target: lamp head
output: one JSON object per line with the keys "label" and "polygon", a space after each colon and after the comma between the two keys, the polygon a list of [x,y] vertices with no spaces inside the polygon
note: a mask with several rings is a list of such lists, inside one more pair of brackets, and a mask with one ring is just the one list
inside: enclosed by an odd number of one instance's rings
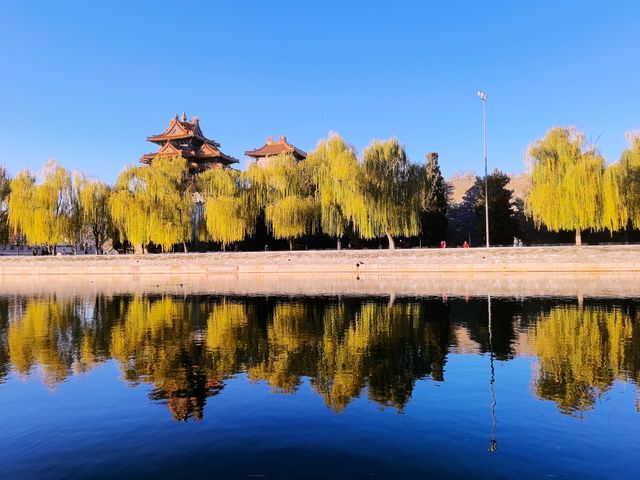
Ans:
{"label": "lamp head", "polygon": [[479,91],[478,90],[477,95],[481,100],[485,101],[487,100],[487,96],[486,93],[482,92],[483,91]]}

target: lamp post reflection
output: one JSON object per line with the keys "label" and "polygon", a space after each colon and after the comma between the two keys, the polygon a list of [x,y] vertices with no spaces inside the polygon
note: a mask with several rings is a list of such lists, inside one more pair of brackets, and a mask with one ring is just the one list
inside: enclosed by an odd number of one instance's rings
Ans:
{"label": "lamp post reflection", "polygon": [[496,407],[495,388],[495,380],[494,357],[492,339],[492,323],[491,300],[491,296],[487,295],[488,307],[488,324],[489,342],[490,364],[490,385],[491,405],[492,433],[491,442],[488,451],[494,453],[497,449],[497,421],[495,411]]}

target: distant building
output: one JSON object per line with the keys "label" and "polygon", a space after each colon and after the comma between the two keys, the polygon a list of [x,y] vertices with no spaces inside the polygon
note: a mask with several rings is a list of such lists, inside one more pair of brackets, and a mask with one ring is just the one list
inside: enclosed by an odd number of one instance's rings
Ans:
{"label": "distant building", "polygon": [[145,154],[140,159],[140,163],[151,164],[155,158],[162,156],[181,156],[186,159],[190,173],[197,173],[212,168],[222,168],[238,162],[238,160],[220,151],[220,144],[205,137],[199,125],[199,118],[195,116],[189,122],[184,112],[181,119],[177,115],[171,119],[168,127],[162,134],[150,136],[146,140],[160,146],[158,152]]}
{"label": "distant building", "polygon": [[256,150],[245,151],[245,155],[246,155],[256,160],[259,164],[264,163],[265,159],[284,153],[290,153],[299,161],[305,159],[307,155],[304,151],[287,142],[287,138],[285,136],[281,136],[278,141],[273,141],[272,137],[268,137],[266,144]]}

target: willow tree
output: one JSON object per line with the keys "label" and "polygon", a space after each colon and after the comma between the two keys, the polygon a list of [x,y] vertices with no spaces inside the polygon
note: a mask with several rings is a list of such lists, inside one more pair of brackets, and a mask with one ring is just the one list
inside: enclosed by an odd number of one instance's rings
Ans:
{"label": "willow tree", "polygon": [[366,221],[358,227],[362,238],[378,238],[387,236],[390,250],[395,247],[393,236],[413,236],[418,234],[420,230],[420,205],[421,173],[419,168],[408,161],[404,147],[394,138],[387,141],[375,141],[363,152],[363,161],[360,171],[360,186],[367,212]]}
{"label": "willow tree", "polygon": [[36,183],[36,178],[27,170],[21,172],[12,180],[10,185],[11,191],[8,202],[8,220],[14,234],[23,233],[28,243],[45,245],[51,248],[58,244],[69,240],[72,235],[71,228],[71,221],[75,202],[70,173],[54,161],[50,161],[45,165],[42,183]]}
{"label": "willow tree", "polygon": [[78,197],[83,228],[87,230],[95,246],[96,253],[102,253],[102,245],[107,240],[111,227],[111,217],[109,209],[109,200],[111,193],[111,188],[105,183],[95,180],[82,178],[78,190]]}
{"label": "willow tree", "polygon": [[268,228],[276,239],[288,239],[290,249],[293,249],[293,239],[298,238],[310,233],[315,233],[318,222],[318,209],[316,204],[311,163],[304,161],[298,162],[291,154],[282,154],[269,159],[268,163],[251,165],[243,177],[251,184],[251,194],[257,205],[264,209],[265,219]]}
{"label": "willow tree", "polygon": [[109,206],[114,224],[119,230],[123,240],[128,239],[133,245],[141,245],[144,252],[144,246],[152,242],[161,246],[165,250],[169,250],[173,245],[182,243],[186,252],[186,242],[190,240],[192,235],[192,213],[193,207],[192,186],[188,179],[188,172],[186,161],[181,157],[158,157],[150,166],[130,167],[125,168],[118,178],[109,202]]}
{"label": "willow tree", "polygon": [[626,209],[626,212],[633,228],[640,229],[640,133],[628,133],[628,139],[630,144],[629,148],[623,152],[619,163],[620,167],[620,189],[623,203]]}
{"label": "willow tree", "polygon": [[533,385],[538,396],[555,401],[562,413],[571,414],[593,408],[597,398],[602,397],[613,385],[616,379],[624,382],[638,380],[632,376],[637,370],[638,323],[628,310],[608,309],[597,307],[590,307],[579,309],[560,306],[552,309],[548,314],[540,316],[530,332],[531,343],[539,361],[539,368],[534,378]]}
{"label": "willow tree", "polygon": [[255,199],[249,192],[247,183],[237,170],[226,168],[224,169],[210,169],[198,175],[196,182],[198,191],[204,198],[204,223],[208,237],[215,242],[221,243],[223,250],[231,243],[241,241],[254,233],[255,229],[257,213],[257,207]]}
{"label": "willow tree", "polygon": [[614,174],[605,175],[605,162],[594,146],[586,141],[584,134],[573,129],[553,128],[544,138],[536,142],[529,150],[528,154],[531,164],[531,174],[532,184],[526,202],[526,212],[534,221],[537,227],[544,225],[551,231],[572,230],[576,231],[576,245],[581,245],[581,232],[585,230],[602,230],[606,228],[617,228],[623,216],[620,203],[614,201],[605,203],[604,198],[615,199],[612,193],[617,187]]}
{"label": "willow tree", "polygon": [[11,180],[5,167],[0,166],[0,243],[8,243],[9,239],[8,209],[8,198],[10,191],[10,184]]}
{"label": "willow tree", "polygon": [[320,209],[320,225],[324,234],[337,238],[337,249],[341,249],[341,240],[350,225],[357,231],[366,220],[366,210],[363,196],[358,186],[359,164],[355,151],[339,135],[332,135],[328,139],[320,141],[316,149],[307,156],[306,163],[313,173],[317,199]]}

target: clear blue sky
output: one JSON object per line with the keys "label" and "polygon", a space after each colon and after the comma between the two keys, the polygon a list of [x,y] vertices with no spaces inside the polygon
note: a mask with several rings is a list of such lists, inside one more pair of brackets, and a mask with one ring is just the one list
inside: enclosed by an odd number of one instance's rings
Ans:
{"label": "clear blue sky", "polygon": [[373,138],[399,137],[414,162],[423,162],[425,152],[438,150],[445,175],[466,169],[482,170],[482,111],[477,89],[488,92],[489,166],[516,173],[524,169],[523,156],[528,144],[554,125],[576,125],[593,138],[610,161],[617,161],[626,144],[625,131],[640,129],[640,1],[435,2],[259,1],[82,2],[50,1],[3,1],[0,17],[0,145],[0,161],[14,174],[22,168],[38,169],[48,158],[112,183],[124,165],[136,163],[141,154],[154,150],[144,137],[162,132],[175,112],[199,116],[205,134],[221,143],[223,151],[244,160],[243,151],[263,145],[267,136],[287,135],[291,142],[307,151],[331,131],[338,132],[361,152]]}

